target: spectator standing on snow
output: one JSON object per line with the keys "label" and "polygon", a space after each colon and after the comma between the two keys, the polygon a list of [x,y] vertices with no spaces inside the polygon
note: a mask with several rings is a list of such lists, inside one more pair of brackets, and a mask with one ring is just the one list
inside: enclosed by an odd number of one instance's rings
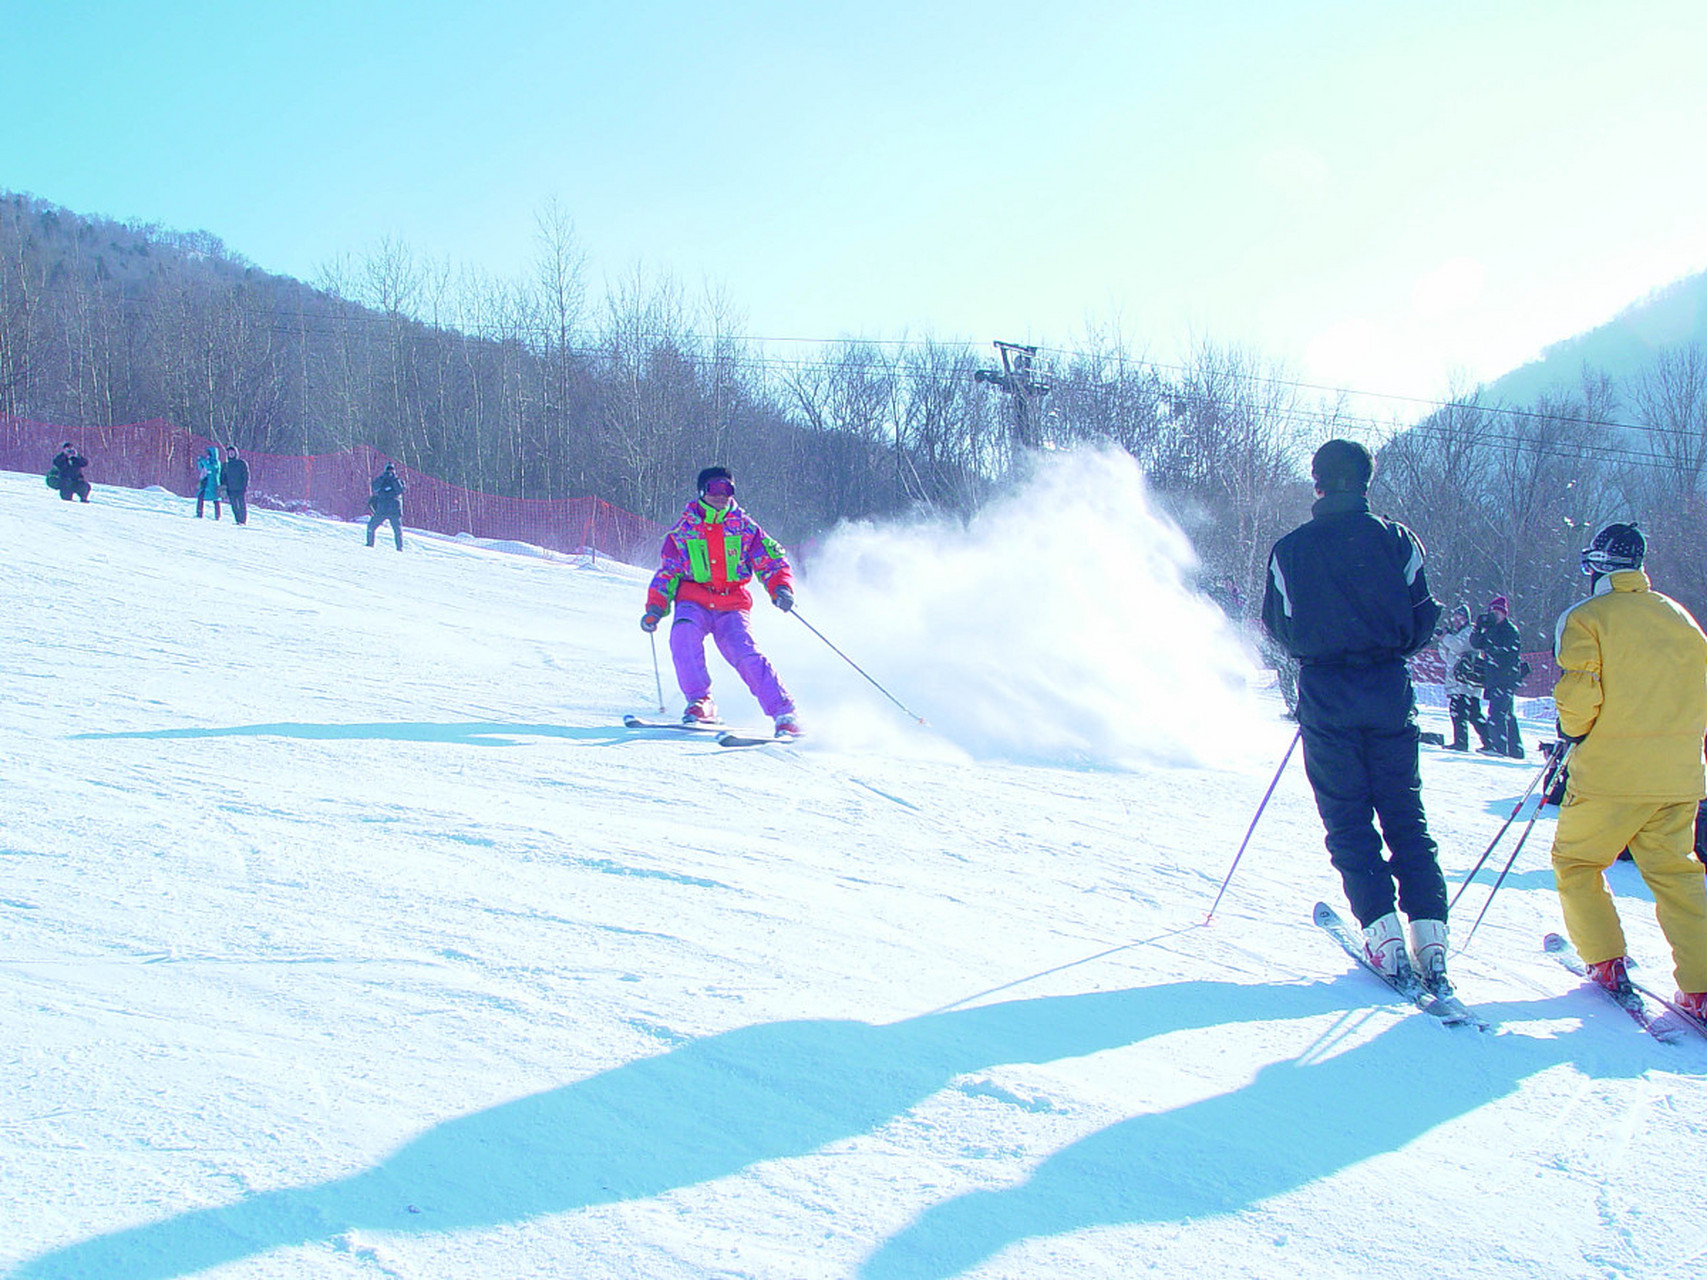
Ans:
{"label": "spectator standing on snow", "polygon": [[1522,759],[1525,755],[1514,710],[1516,692],[1526,672],[1522,659],[1519,633],[1509,619],[1509,605],[1505,596],[1497,595],[1489,603],[1486,612],[1477,620],[1470,645],[1484,655],[1482,685],[1487,701],[1488,741],[1483,753]]}
{"label": "spectator standing on snow", "polygon": [[1300,662],[1298,714],[1306,770],[1326,832],[1326,846],[1363,933],[1370,963],[1403,984],[1414,972],[1398,910],[1409,919],[1415,971],[1432,992],[1446,995],[1447,893],[1422,804],[1415,694],[1405,660],[1432,639],[1441,610],[1425,583],[1423,546],[1405,526],[1371,514],[1366,494],[1375,464],[1363,445],[1337,438],[1320,446],[1311,463],[1317,498],[1310,521],[1283,537],[1271,551],[1262,621],[1278,643]]}
{"label": "spectator standing on snow", "polygon": [[220,519],[220,501],[219,496],[222,471],[218,447],[214,444],[196,461],[199,477],[196,499],[196,518],[203,518],[205,502],[212,500],[215,520]]}
{"label": "spectator standing on snow", "polygon": [[1580,556],[1583,571],[1591,577],[1592,595],[1562,613],[1556,628],[1556,657],[1562,673],[1553,691],[1562,735],[1575,743],[1552,851],[1552,865],[1568,934],[1597,983],[1616,993],[1629,990],[1625,937],[1603,874],[1626,845],[1654,897],[1659,924],[1672,949],[1679,1005],[1707,1017],[1707,879],[1691,855],[1697,804],[1707,793],[1703,738],[1707,731],[1707,638],[1687,609],[1653,589],[1643,569],[1645,538],[1634,524],[1613,523],[1602,529]]}
{"label": "spectator standing on snow", "polygon": [[91,491],[91,485],[83,476],[83,469],[89,465],[89,459],[77,452],[71,442],[64,442],[59,453],[54,458],[48,474],[63,501],[70,501],[76,498],[87,504]]}
{"label": "spectator standing on snow", "polygon": [[661,567],[650,584],[641,628],[652,633],[674,603],[677,615],[670,631],[670,649],[679,685],[687,704],[683,723],[713,723],[717,718],[704,646],[708,636],[726,661],[736,670],[774,724],[778,737],[800,733],[794,703],[767,659],[756,648],[749,625],[753,599],[746,585],[756,574],[777,607],[787,612],[793,608],[792,574],[784,549],[736,504],[732,474],[722,466],[702,469],[697,480],[698,495],[663,541]]}
{"label": "spectator standing on snow", "polygon": [[224,487],[237,525],[245,525],[247,512],[246,493],[249,477],[249,465],[240,455],[236,446],[232,445],[227,448],[222,474]]}
{"label": "spectator standing on snow", "polygon": [[389,521],[392,526],[397,550],[403,550],[401,523],[401,499],[406,487],[397,475],[393,464],[387,463],[379,476],[373,478],[368,505],[371,512],[367,527],[366,546],[375,546],[375,534],[381,524]]}
{"label": "spectator standing on snow", "polygon": [[1438,638],[1445,671],[1445,689],[1454,736],[1448,749],[1468,752],[1468,729],[1473,726],[1483,749],[1489,746],[1488,725],[1481,708],[1481,688],[1473,679],[1477,655],[1471,645],[1472,634],[1470,613],[1467,605],[1459,604],[1452,611]]}

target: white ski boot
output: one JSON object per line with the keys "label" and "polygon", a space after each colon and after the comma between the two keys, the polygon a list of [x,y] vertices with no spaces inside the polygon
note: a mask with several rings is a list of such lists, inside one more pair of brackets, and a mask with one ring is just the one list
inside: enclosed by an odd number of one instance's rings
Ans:
{"label": "white ski boot", "polygon": [[1409,986],[1415,979],[1405,943],[1404,930],[1397,913],[1393,912],[1376,920],[1363,929],[1365,955],[1371,965],[1398,987]]}
{"label": "white ski boot", "polygon": [[1453,994],[1446,972],[1448,928],[1446,921],[1431,919],[1414,919],[1409,922],[1411,946],[1415,969],[1425,988],[1439,998]]}

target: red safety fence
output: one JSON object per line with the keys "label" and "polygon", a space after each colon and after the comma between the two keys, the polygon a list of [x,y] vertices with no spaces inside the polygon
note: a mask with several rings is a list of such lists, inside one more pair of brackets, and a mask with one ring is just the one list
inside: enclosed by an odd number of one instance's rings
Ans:
{"label": "red safety fence", "polygon": [[[342,520],[366,519],[370,481],[391,461],[407,487],[403,503],[405,526],[444,533],[521,542],[572,554],[594,554],[637,565],[654,564],[667,527],[593,498],[543,499],[517,498],[474,492],[407,468],[364,444],[339,453],[305,456],[242,452],[250,468],[248,503],[256,508],[313,513]],[[85,474],[91,484],[135,488],[160,487],[181,496],[193,496],[198,483],[196,461],[215,441],[186,432],[161,419],[109,427],[70,428],[0,414],[0,469],[45,474],[62,443],[69,440],[91,462]]]}
{"label": "red safety fence", "polygon": [[[1519,685],[1516,696],[1522,698],[1537,698],[1550,697],[1560,674],[1551,652],[1541,651],[1521,654],[1522,660],[1530,665],[1529,676]],[[1420,651],[1409,660],[1413,677],[1418,683],[1433,684],[1444,684],[1446,679],[1444,660],[1436,647],[1431,646]]]}

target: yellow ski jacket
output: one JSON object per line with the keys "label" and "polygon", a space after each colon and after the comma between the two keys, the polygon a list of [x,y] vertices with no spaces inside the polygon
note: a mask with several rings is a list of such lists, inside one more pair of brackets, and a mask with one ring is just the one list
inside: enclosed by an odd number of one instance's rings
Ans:
{"label": "yellow ski jacket", "polygon": [[1652,588],[1643,570],[1627,570],[1608,575],[1597,582],[1594,594],[1562,613],[1556,628],[1556,656],[1562,674],[1553,691],[1559,722],[1565,735],[1586,736],[1571,755],[1570,790],[1586,798],[1614,798],[1662,803],[1698,800],[1707,794],[1707,771],[1702,743],[1707,731],[1707,638],[1686,609]]}

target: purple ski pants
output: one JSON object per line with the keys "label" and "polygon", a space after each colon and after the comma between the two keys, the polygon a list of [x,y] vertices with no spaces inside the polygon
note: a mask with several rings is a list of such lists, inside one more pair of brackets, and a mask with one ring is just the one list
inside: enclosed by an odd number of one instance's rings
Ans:
{"label": "purple ski pants", "polygon": [[688,703],[709,695],[711,683],[705,652],[705,639],[710,635],[724,659],[735,669],[757,700],[765,714],[773,717],[794,710],[794,704],[768,660],[757,650],[750,631],[749,614],[746,610],[713,611],[690,601],[676,601],[676,618],[670,632],[670,648],[680,688]]}

